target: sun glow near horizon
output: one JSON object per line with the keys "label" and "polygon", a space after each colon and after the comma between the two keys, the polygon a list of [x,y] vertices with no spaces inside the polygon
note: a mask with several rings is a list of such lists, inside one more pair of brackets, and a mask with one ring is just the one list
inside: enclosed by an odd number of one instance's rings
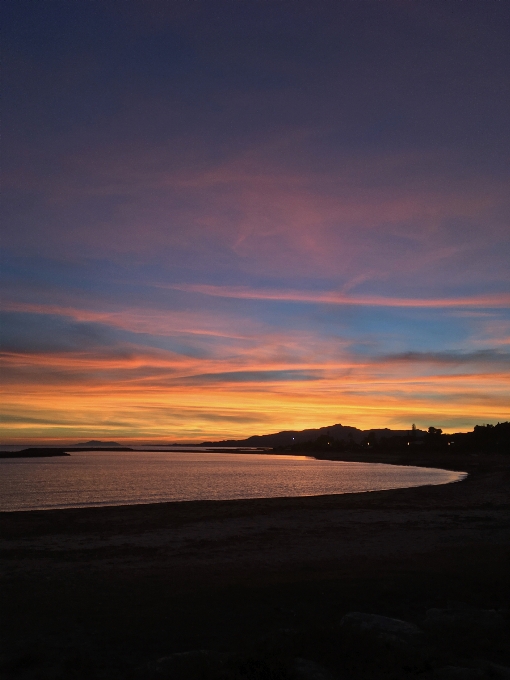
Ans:
{"label": "sun glow near horizon", "polygon": [[46,357],[10,356],[7,364],[14,375],[30,373],[31,381],[11,384],[5,394],[4,423],[4,441],[82,438],[148,439],[170,441],[239,438],[281,430],[320,427],[339,422],[364,429],[387,427],[406,430],[412,421],[424,428],[431,424],[450,430],[466,430],[481,422],[508,419],[509,376],[499,371],[484,354],[468,357],[463,366],[458,358],[406,356],[365,360],[319,361],[264,360],[250,356],[207,360],[202,359],[183,362],[181,357],[157,352],[152,362],[150,355],[121,357],[60,356]]}

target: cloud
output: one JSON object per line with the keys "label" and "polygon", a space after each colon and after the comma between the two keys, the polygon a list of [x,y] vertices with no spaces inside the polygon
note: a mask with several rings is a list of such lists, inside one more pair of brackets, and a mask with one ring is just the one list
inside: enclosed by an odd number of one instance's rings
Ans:
{"label": "cloud", "polygon": [[480,2],[443,9],[441,3],[366,2],[298,2],[299,12],[289,2],[223,2],[220,13],[212,2],[33,3],[18,0],[7,21],[5,183],[4,349],[1,387],[12,418],[9,433],[81,436],[220,437],[252,434],[252,422],[261,430],[321,426],[331,421],[371,426],[436,419],[509,418],[510,393],[507,357],[510,271],[507,80],[507,5],[497,2],[489,13]]}
{"label": "cloud", "polygon": [[83,351],[87,352],[98,351],[105,352],[116,344],[112,332],[106,326],[92,323],[77,323],[67,317],[60,315],[21,313],[3,311],[0,318],[2,330],[1,350],[6,353],[28,354],[39,353],[45,354]]}
{"label": "cloud", "polygon": [[6,231],[4,242],[13,251],[45,253],[64,259],[105,258],[169,263],[211,276],[219,269],[261,275],[320,277],[351,280],[369,272],[372,279],[397,281],[417,279],[433,284],[440,268],[442,281],[466,281],[465,266],[469,261],[470,280],[477,278],[508,281],[506,263],[509,247],[507,225],[509,184],[506,177],[488,175],[483,168],[471,167],[463,152],[424,148],[416,150],[338,152],[319,167],[302,161],[324,153],[328,134],[312,128],[305,130],[286,130],[276,137],[228,147],[222,157],[199,156],[189,149],[208,144],[199,134],[151,145],[100,141],[68,157],[66,172],[35,172],[32,177],[12,175],[13,193],[26,192],[13,209],[12,228]]}
{"label": "cloud", "polygon": [[499,371],[506,365],[510,370],[510,352],[505,352],[493,349],[489,349],[472,352],[449,351],[437,352],[409,352],[382,357],[375,360],[390,363],[421,364],[429,364],[441,366],[473,366],[488,365]]}
{"label": "cloud", "polygon": [[315,371],[297,370],[288,369],[286,370],[274,370],[230,371],[195,375],[191,377],[186,377],[179,380],[184,384],[196,382],[205,385],[212,383],[220,383],[224,384],[237,383],[252,383],[256,384],[290,382],[304,382],[317,380],[321,379],[320,370]]}
{"label": "cloud", "polygon": [[197,310],[139,307],[132,305],[110,303],[101,305],[103,309],[99,308],[93,309],[93,305],[99,306],[97,301],[90,298],[85,301],[88,306],[73,304],[55,304],[2,300],[0,307],[6,312],[16,312],[28,314],[66,317],[80,323],[85,322],[127,331],[134,333],[165,337],[187,335],[206,336],[236,340],[248,339],[261,330],[261,323],[254,319],[236,319],[235,324],[231,316],[202,309]]}
{"label": "cloud", "polygon": [[24,416],[25,415],[18,415],[0,414],[0,423],[3,423],[7,425],[21,424],[26,425],[28,424],[33,425],[50,425],[53,421],[50,419],[37,418]]}
{"label": "cloud", "polygon": [[333,292],[323,292],[288,290],[251,289],[246,287],[236,286],[222,286],[193,284],[169,285],[169,288],[216,297],[258,300],[300,302],[339,305],[352,305],[382,307],[442,308],[497,308],[510,306],[510,294],[499,294],[452,298],[393,298],[373,295],[359,296]]}

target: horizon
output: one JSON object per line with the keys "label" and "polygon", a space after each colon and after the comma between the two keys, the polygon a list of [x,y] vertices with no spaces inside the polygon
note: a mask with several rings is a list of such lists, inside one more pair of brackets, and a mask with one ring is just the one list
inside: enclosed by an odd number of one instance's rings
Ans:
{"label": "horizon", "polygon": [[[252,434],[236,438],[232,437],[226,437],[222,440],[210,440],[205,439],[189,440],[180,440],[176,438],[166,437],[151,440],[127,438],[126,439],[118,438],[114,440],[105,441],[94,438],[85,441],[78,439],[74,440],[68,439],[58,439],[54,438],[50,439],[16,440],[0,442],[0,448],[24,446],[32,447],[37,446],[76,446],[90,442],[99,443],[104,445],[111,444],[117,444],[121,446],[151,446],[166,445],[171,446],[175,445],[180,446],[199,446],[209,441],[211,446],[226,441],[242,441],[255,436],[269,436],[289,431],[292,432],[301,432],[310,429],[315,429],[319,430],[331,428],[339,425],[343,427],[353,427],[355,426],[336,423],[331,425],[322,426],[315,428],[304,428],[301,430],[280,430],[276,432],[268,432]],[[412,432],[412,426],[407,429],[403,428],[369,428],[367,429],[355,428],[367,432],[372,430],[387,429],[393,432]],[[443,433],[448,435],[459,434],[472,431],[473,428],[467,430],[443,431]],[[478,423],[479,426],[500,424],[498,423]],[[418,432],[426,433],[428,428],[421,429],[416,427]]]}
{"label": "horizon", "polygon": [[508,165],[510,98],[508,58],[510,3],[444,2],[267,2],[86,2],[7,0],[4,4],[4,190],[7,216],[2,238],[2,441],[7,445],[90,440],[192,442],[247,438],[253,434],[316,428],[339,421],[364,430],[438,427],[449,433],[470,431],[476,424],[510,421],[510,179]]}

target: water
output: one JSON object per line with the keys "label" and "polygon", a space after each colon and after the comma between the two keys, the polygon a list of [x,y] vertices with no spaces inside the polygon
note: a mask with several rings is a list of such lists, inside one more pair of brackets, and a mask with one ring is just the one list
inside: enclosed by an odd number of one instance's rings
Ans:
{"label": "water", "polygon": [[135,504],[193,500],[218,500],[339,494],[446,483],[461,480],[466,474],[436,469],[335,461],[321,461],[305,457],[256,454],[183,453],[146,451],[118,452],[90,451],[72,453],[70,457],[59,457],[43,459],[0,459],[0,510],[4,511]]}

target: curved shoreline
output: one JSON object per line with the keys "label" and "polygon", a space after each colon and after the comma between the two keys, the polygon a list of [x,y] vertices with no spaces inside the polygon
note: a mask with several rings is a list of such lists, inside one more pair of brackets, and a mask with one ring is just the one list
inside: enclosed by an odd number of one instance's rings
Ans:
{"label": "curved shoreline", "polygon": [[[125,529],[144,515],[160,519],[165,516],[169,519],[220,518],[229,515],[286,511],[344,509],[360,508],[389,509],[396,504],[403,508],[431,509],[439,504],[449,507],[467,507],[490,503],[493,495],[502,496],[509,503],[505,494],[510,476],[510,461],[508,457],[498,456],[488,460],[474,462],[462,466],[468,476],[461,480],[464,484],[448,483],[363,492],[306,496],[219,500],[200,500],[178,501],[41,510],[7,511],[1,513],[2,523],[0,539],[7,533],[24,534],[33,530],[41,529],[51,531],[60,527],[59,531],[66,525],[65,516],[88,523],[102,522],[101,515],[110,521],[125,523]],[[121,528],[112,526],[109,533]],[[387,464],[401,464],[395,462],[383,461]]]}
{"label": "curved shoreline", "polygon": [[[23,680],[46,677],[41,670],[54,659],[82,657],[94,666],[77,677],[150,678],[154,676],[133,671],[173,652],[204,649],[251,657],[255,644],[259,650],[281,630],[296,631],[307,640],[315,640],[311,657],[328,666],[323,639],[339,640],[338,624],[345,612],[358,611],[396,617],[422,625],[427,608],[446,608],[453,599],[481,609],[507,611],[510,600],[510,459],[501,456],[472,462],[463,483],[326,496],[222,501],[202,501],[2,513],[0,524],[0,608],[6,613],[4,643],[14,658],[25,659],[29,652],[35,659]],[[503,646],[481,635],[459,650],[455,638],[441,637],[431,663],[462,666],[481,658],[509,666],[510,656]]]}
{"label": "curved shoreline", "polygon": [[[469,473],[436,467],[426,467],[369,460],[353,462],[320,458],[272,454],[270,465],[257,454],[248,463],[245,456],[215,455],[209,461],[209,454],[202,452],[173,456],[168,460],[158,452],[155,471],[144,481],[140,482],[138,475],[143,473],[145,454],[103,458],[102,451],[97,451],[100,455],[89,459],[88,454],[75,461],[52,467],[15,466],[5,469],[7,485],[11,481],[13,488],[26,489],[25,497],[19,499],[11,492],[0,501],[0,513],[78,509],[202,501],[224,502],[276,498],[301,498],[377,492],[403,488],[441,485],[463,480]],[[61,491],[67,482],[76,491],[63,497]],[[97,474],[102,479],[106,471],[108,482],[97,485],[92,476]],[[241,482],[233,486],[230,477],[239,471]],[[116,485],[115,476],[117,470],[124,476],[121,484]],[[213,473],[211,483],[203,483],[209,472]],[[86,464],[87,473],[80,476],[81,464]],[[260,471],[257,466],[262,459],[264,464]],[[202,465],[206,460],[208,464],[203,470]]]}

